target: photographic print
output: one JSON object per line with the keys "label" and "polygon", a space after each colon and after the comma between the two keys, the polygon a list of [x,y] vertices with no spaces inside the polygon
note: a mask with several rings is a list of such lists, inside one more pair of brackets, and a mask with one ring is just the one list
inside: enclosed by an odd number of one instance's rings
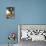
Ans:
{"label": "photographic print", "polygon": [[14,19],[15,15],[15,8],[13,7],[7,7],[6,10],[6,18],[9,19]]}
{"label": "photographic print", "polygon": [[25,46],[23,45],[27,46],[25,45],[29,44],[27,45],[31,46],[31,44],[35,42],[35,43],[38,42],[36,43],[41,42],[46,42],[46,25],[37,25],[25,24],[21,24],[19,25],[18,26],[18,33],[19,35],[18,36],[20,44],[20,46]]}

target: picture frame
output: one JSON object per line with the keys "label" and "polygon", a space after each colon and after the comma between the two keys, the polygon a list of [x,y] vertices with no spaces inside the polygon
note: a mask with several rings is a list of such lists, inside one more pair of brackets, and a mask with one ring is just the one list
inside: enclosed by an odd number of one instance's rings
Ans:
{"label": "picture frame", "polygon": [[15,17],[15,8],[13,7],[6,7],[6,18],[9,19],[14,19]]}

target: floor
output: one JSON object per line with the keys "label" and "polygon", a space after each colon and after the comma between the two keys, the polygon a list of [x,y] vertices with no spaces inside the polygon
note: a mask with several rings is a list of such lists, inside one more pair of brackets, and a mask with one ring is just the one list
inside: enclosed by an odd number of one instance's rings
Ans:
{"label": "floor", "polygon": [[22,40],[21,39],[20,46],[46,46],[46,42],[44,41],[36,41],[32,42],[31,40],[26,41]]}
{"label": "floor", "polygon": [[[0,46],[8,46],[8,44],[0,44]],[[14,44],[16,45],[9,45],[12,46],[18,46],[18,44]]]}
{"label": "floor", "polygon": [[[44,41],[36,41],[32,42],[31,40],[25,41],[26,40],[21,40],[19,44],[12,45],[15,46],[46,46],[46,42]],[[6,44],[0,44],[0,46],[9,46]],[[10,46],[11,46],[11,45],[10,44]]]}

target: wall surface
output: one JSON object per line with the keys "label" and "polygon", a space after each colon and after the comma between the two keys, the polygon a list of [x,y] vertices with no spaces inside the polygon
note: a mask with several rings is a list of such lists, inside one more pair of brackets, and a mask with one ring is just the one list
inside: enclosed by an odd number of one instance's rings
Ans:
{"label": "wall surface", "polygon": [[[4,43],[2,44],[7,43],[8,43],[8,39],[7,39],[9,32],[16,32],[17,33],[18,32],[17,28],[17,24],[46,24],[46,0],[0,0],[0,44]],[[8,7],[11,6],[15,7],[15,13],[16,15],[14,20],[8,19],[7,21],[6,16],[5,10],[6,12],[6,7]],[[16,41],[17,43],[17,40]]]}
{"label": "wall surface", "polygon": [[19,18],[19,24],[46,24],[46,0],[17,0],[16,3],[16,14]]}
{"label": "wall surface", "polygon": [[[18,24],[17,20],[17,16],[16,19],[12,20],[13,19],[6,19],[6,8],[12,6],[13,7],[17,7],[15,6],[16,2],[15,0],[1,0],[0,3],[0,44],[4,44],[9,42],[8,39],[8,34],[11,32],[16,32],[16,35],[18,31],[17,30],[17,22]],[[17,38],[15,42],[17,43]]]}

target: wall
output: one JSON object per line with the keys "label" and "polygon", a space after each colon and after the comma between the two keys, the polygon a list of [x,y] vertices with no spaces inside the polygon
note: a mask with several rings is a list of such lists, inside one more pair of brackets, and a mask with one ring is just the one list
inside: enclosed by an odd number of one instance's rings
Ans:
{"label": "wall", "polygon": [[[8,41],[7,37],[9,33],[9,32],[13,31],[11,32],[18,32],[17,28],[17,24],[46,24],[46,0],[0,0],[0,44],[3,43],[8,43]],[[16,19],[12,20],[10,19],[8,20],[4,17],[6,16],[5,11],[6,11],[6,7],[9,7],[7,6],[11,6],[15,7],[15,11],[16,17],[15,16]],[[16,40],[16,42],[17,42],[17,41]]]}
{"label": "wall", "polygon": [[[6,7],[12,6],[15,7],[15,2],[16,4],[15,0],[11,1],[13,0],[1,0],[0,3],[0,44],[3,44],[8,43],[8,34],[11,32],[16,32],[17,35],[17,16],[16,19],[12,20],[10,19],[6,19]],[[17,38],[15,42],[17,43]]]}
{"label": "wall", "polygon": [[20,22],[18,23],[25,24],[46,24],[46,0],[17,0],[16,3],[16,15],[20,16],[19,17]]}

